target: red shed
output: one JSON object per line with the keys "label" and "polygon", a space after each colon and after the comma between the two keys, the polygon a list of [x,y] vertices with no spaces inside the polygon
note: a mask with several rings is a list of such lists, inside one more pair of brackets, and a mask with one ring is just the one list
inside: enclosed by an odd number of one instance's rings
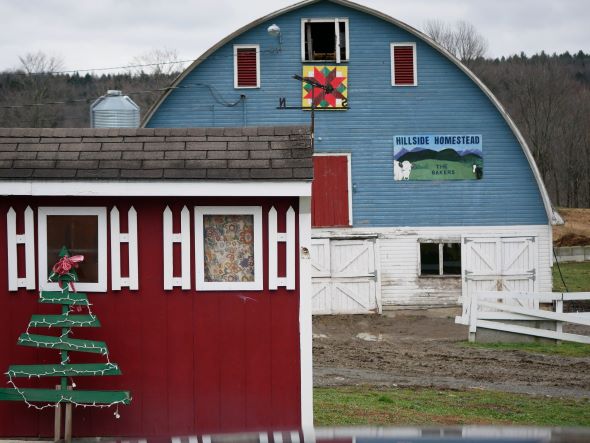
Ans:
{"label": "red shed", "polygon": [[[86,258],[78,270],[77,291],[87,293],[101,324],[100,328],[80,328],[79,338],[104,341],[123,374],[117,377],[75,377],[76,389],[131,391],[132,403],[119,409],[120,418],[114,418],[112,409],[74,408],[74,436],[115,436],[160,437],[248,430],[301,428],[312,425],[311,328],[311,291],[310,264],[312,151],[308,129],[300,127],[249,127],[239,128],[143,129],[0,129],[0,256],[6,261],[0,274],[0,372],[15,364],[47,364],[56,362],[56,350],[17,346],[17,339],[25,330],[32,314],[49,313],[51,306],[38,304],[40,290],[55,290],[56,284],[46,280],[61,245]],[[0,437],[32,437],[53,435],[53,409],[38,411],[18,402],[0,402]],[[54,388],[57,378],[19,381],[23,387]],[[85,354],[72,352],[72,361],[92,362]]]}

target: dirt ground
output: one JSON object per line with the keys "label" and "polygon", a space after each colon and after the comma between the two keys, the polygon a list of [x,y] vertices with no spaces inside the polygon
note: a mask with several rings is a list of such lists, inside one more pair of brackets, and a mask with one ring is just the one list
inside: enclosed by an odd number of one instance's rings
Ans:
{"label": "dirt ground", "polygon": [[564,220],[566,224],[553,227],[554,246],[581,246],[590,245],[590,209],[574,208],[560,208],[558,211]]}
{"label": "dirt ground", "polygon": [[454,312],[399,311],[386,315],[315,316],[313,324],[314,382],[315,386],[336,386],[365,385],[385,387],[423,386],[453,389],[485,389],[528,394],[576,398],[590,398],[590,358],[579,358],[539,354],[527,352],[468,348],[459,345],[467,339],[467,326],[454,324]]}

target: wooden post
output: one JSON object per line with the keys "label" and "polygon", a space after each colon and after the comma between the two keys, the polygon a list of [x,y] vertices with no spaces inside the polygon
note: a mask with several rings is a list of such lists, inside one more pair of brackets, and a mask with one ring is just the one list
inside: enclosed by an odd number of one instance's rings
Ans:
{"label": "wooden post", "polygon": [[476,340],[477,321],[478,307],[477,292],[473,292],[470,297],[470,309],[469,332],[469,337],[468,335],[469,342],[475,342]]}
{"label": "wooden post", "polygon": [[[58,442],[61,438],[61,405],[62,404],[58,403],[55,408],[54,427],[54,442]],[[60,391],[61,387],[60,385],[56,385],[55,389]]]}
{"label": "wooden post", "polygon": [[[562,314],[563,312],[563,293],[562,296],[562,300],[556,300],[556,312]],[[563,322],[559,321],[556,321],[556,332],[560,335],[562,334],[563,330]],[[561,340],[556,340],[556,344],[561,344]]]}
{"label": "wooden post", "polygon": [[[65,418],[64,435],[64,439],[65,443],[71,443],[72,439],[72,403],[68,402],[65,407]],[[72,386],[68,386],[67,389],[72,391]]]}

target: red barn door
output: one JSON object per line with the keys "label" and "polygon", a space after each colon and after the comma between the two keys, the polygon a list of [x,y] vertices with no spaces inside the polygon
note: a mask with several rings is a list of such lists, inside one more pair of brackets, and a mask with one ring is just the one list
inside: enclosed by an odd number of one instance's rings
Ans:
{"label": "red barn door", "polygon": [[314,178],[312,186],[312,227],[343,227],[352,226],[350,200],[350,158],[349,154],[338,154],[336,155],[318,155],[314,156]]}

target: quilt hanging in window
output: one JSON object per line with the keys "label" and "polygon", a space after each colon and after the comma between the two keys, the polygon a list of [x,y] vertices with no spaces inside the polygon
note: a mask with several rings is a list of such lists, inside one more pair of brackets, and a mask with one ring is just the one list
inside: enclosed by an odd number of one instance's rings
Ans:
{"label": "quilt hanging in window", "polygon": [[205,282],[254,282],[254,243],[253,239],[254,219],[253,215],[205,215],[203,219],[204,241],[204,268]]}

